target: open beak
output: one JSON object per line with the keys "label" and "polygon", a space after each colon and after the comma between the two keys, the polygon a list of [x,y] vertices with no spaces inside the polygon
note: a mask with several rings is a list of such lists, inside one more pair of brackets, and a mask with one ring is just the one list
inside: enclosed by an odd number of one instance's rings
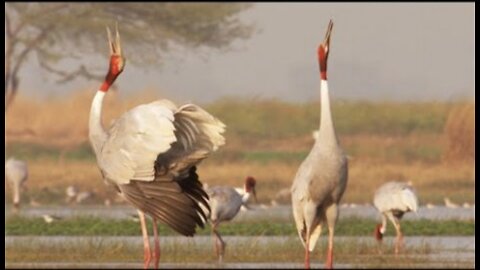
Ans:
{"label": "open beak", "polygon": [[107,26],[108,44],[109,42],[110,51],[111,55],[117,55],[121,56],[122,55],[122,51],[120,41],[120,36],[118,30],[118,24],[116,24],[115,29],[115,40],[113,41],[110,29]]}
{"label": "open beak", "polygon": [[333,27],[333,22],[334,21],[330,20],[325,37],[323,44],[322,44],[325,49],[325,52],[328,53],[330,40],[331,34]]}
{"label": "open beak", "polygon": [[123,54],[121,46],[120,37],[118,29],[118,23],[116,23],[115,28],[115,38],[113,41],[112,36],[110,29],[107,27],[108,42],[111,56],[119,56],[121,59],[120,70],[123,70],[123,68],[125,64],[125,59],[123,56]]}

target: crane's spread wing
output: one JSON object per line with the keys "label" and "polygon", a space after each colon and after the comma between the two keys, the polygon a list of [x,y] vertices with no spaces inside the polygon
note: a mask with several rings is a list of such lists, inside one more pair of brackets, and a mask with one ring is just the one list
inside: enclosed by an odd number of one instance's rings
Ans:
{"label": "crane's spread wing", "polygon": [[224,124],[196,105],[188,104],[178,108],[171,102],[167,100],[160,100],[147,104],[138,106],[121,116],[109,130],[109,136],[102,149],[99,163],[106,177],[117,184],[128,184],[130,180],[153,181],[156,173],[160,175],[169,175],[173,178],[185,176],[189,168],[195,165],[226,142],[222,134],[226,128]]}
{"label": "crane's spread wing", "polygon": [[174,119],[174,105],[165,100],[161,100],[152,103],[138,106],[127,112],[117,119],[114,124],[109,130],[109,135],[101,151],[98,160],[101,168],[106,177],[117,184],[126,184],[132,179],[150,181],[154,180],[154,162],[159,154],[167,151],[176,140],[173,123]]}
{"label": "crane's spread wing", "polygon": [[210,209],[207,200],[208,196],[203,189],[196,173],[196,167],[192,166],[186,175],[179,178],[172,179],[157,175],[155,181],[150,182],[133,180],[129,183],[124,185],[119,185],[119,188],[127,200],[143,212],[152,216],[158,219],[180,233],[187,236],[194,236],[196,224],[203,228],[204,224],[207,219],[207,214]]}
{"label": "crane's spread wing", "polygon": [[100,166],[106,178],[116,183],[127,200],[144,212],[160,220],[182,234],[190,236],[194,234],[196,225],[202,226],[207,218],[205,213],[209,212],[208,198],[195,172],[197,164],[226,142],[222,134],[226,128],[224,124],[196,105],[188,104],[178,108],[172,103],[166,100],[161,100],[149,104],[136,107],[119,118],[110,130],[109,137],[102,148]]}
{"label": "crane's spread wing", "polygon": [[190,167],[197,164],[203,159],[207,157],[210,153],[217,150],[219,146],[224,144],[225,140],[222,134],[225,129],[225,125],[220,121],[198,106],[191,104],[186,104],[178,109],[174,115],[175,134],[177,141],[173,143],[168,151],[159,155],[156,160],[156,168],[158,173],[162,174],[166,174],[170,173],[174,176],[181,174]]}

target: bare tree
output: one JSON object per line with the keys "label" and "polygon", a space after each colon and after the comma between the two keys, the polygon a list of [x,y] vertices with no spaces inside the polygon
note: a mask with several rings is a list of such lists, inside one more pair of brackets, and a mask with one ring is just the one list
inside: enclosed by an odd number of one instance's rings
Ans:
{"label": "bare tree", "polygon": [[[236,15],[252,6],[251,4],[235,3],[11,3],[5,3],[5,111],[15,97],[20,83],[19,72],[26,62],[34,58],[42,69],[57,76],[59,82],[67,82],[78,77],[90,79],[103,79],[103,74],[97,73],[95,68],[80,61],[85,54],[98,54],[104,57],[104,46],[105,26],[118,22],[123,38],[128,45],[126,50],[131,64],[144,67],[154,64],[162,64],[163,56],[176,46],[182,46],[189,49],[197,49],[203,47],[222,49],[229,49],[232,42],[237,39],[248,39],[255,27],[241,22]],[[68,70],[60,69],[59,65],[63,60],[74,64]]]}

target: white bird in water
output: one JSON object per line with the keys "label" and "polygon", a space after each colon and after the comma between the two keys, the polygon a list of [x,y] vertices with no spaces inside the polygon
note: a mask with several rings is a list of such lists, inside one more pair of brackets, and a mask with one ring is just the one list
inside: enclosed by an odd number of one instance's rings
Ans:
{"label": "white bird in water", "polygon": [[5,166],[5,180],[8,185],[12,188],[13,194],[13,201],[14,211],[18,211],[20,207],[20,194],[21,190],[26,190],[26,182],[28,178],[28,167],[25,161],[15,159],[15,158],[11,157],[6,161]]}
{"label": "white bird in water", "polygon": [[374,205],[382,215],[382,223],[376,226],[374,234],[377,240],[381,242],[387,226],[387,218],[390,219],[396,230],[396,235],[395,253],[398,254],[400,248],[403,244],[403,236],[400,225],[400,221],[404,214],[411,211],[417,212],[418,206],[418,198],[413,188],[408,183],[392,181],[384,184],[377,189],[374,196]]}
{"label": "white bird in water", "polygon": [[217,229],[220,223],[224,221],[228,221],[234,218],[238,213],[242,205],[243,205],[247,202],[251,195],[257,200],[255,191],[256,181],[253,177],[249,176],[245,181],[243,194],[238,193],[234,188],[226,186],[217,186],[211,187],[206,190],[209,197],[210,212],[209,216],[213,235],[214,235],[214,239],[216,254],[220,263],[222,262],[225,251],[226,244],[221,237]]}
{"label": "white bird in water", "polygon": [[152,216],[155,249],[153,255],[155,268],[158,268],[160,257],[160,245],[158,237],[158,219],[184,236],[193,236],[197,225],[203,228],[206,215],[201,207],[202,203],[208,208],[207,195],[203,189],[196,172],[196,165],[226,142],[222,134],[225,129],[225,125],[200,107],[193,104],[188,104],[178,107],[170,101],[165,99],[138,106],[126,112],[116,120],[108,130],[104,129],[101,119],[103,99],[112,84],[123,70],[125,63],[120,44],[120,38],[117,28],[115,41],[112,41],[110,32],[107,27],[110,51],[110,67],[104,83],[96,93],[92,103],[89,122],[89,138],[95,153],[98,165],[104,179],[115,187],[127,201],[137,208],[140,220],[144,244],[144,267],[148,268],[152,257],[145,219],[145,214]]}
{"label": "white bird in water", "polygon": [[323,226],[327,225],[329,233],[326,263],[326,268],[333,268],[333,242],[335,225],[338,217],[339,203],[346,188],[348,176],[348,161],[339,143],[336,135],[330,108],[330,102],[327,78],[327,62],[330,49],[330,38],[334,22],[330,21],[324,41],[318,48],[318,58],[320,69],[321,122],[318,135],[313,147],[309,154],[299,167],[291,188],[292,206],[297,230],[305,250],[305,267],[310,268],[310,253],[314,248],[319,237]]}

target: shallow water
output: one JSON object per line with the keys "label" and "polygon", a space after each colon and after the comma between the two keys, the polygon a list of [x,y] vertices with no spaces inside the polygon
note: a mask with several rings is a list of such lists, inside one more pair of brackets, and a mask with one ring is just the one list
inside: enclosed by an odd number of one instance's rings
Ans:
{"label": "shallow water", "polygon": [[[127,206],[110,206],[112,207],[90,205],[81,206],[63,207],[65,206],[28,207],[22,208],[19,214],[23,216],[32,217],[40,217],[45,214],[53,215],[61,217],[80,216],[92,216],[119,219],[129,218],[128,217],[137,213],[133,207]],[[466,220],[475,220],[475,208],[449,208],[442,206],[437,206],[431,209],[424,207],[420,207],[417,213],[407,213],[404,217],[405,220],[416,220],[420,219],[443,220],[451,219]],[[286,205],[270,206],[253,205],[252,210],[242,211],[235,217],[234,221],[254,220],[287,220],[292,221],[293,219],[291,206]],[[345,217],[355,217],[377,219],[381,218],[378,212],[373,206],[360,205],[355,207],[344,207],[340,208],[340,218]],[[6,206],[6,211],[10,210]]]}

